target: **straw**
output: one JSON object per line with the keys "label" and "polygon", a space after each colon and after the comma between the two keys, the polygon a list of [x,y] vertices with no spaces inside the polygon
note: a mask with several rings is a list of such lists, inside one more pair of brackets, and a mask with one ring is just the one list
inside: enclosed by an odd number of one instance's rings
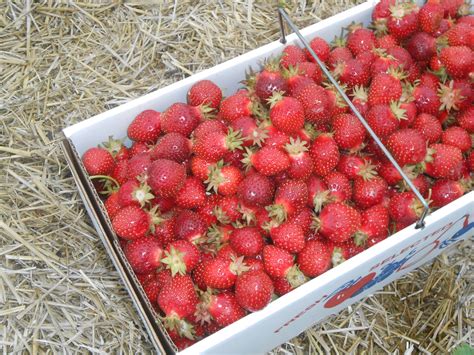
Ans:
{"label": "straw", "polygon": [[[145,330],[86,213],[74,182],[58,145],[61,129],[271,41],[280,37],[275,2],[257,1],[116,1],[0,0],[0,348],[5,354],[20,353],[148,353],[153,351]],[[411,348],[420,353],[442,353],[464,343],[472,343],[472,247],[465,242],[450,255],[414,272],[277,348],[272,352],[280,354],[325,353],[402,353]],[[289,12],[296,25],[301,28],[355,5],[352,0],[310,1],[289,2]]]}

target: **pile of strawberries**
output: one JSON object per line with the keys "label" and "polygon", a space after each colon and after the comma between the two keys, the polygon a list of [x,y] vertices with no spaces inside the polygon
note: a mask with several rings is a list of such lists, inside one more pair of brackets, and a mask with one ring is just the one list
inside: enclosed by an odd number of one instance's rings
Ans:
{"label": "pile of strawberries", "polygon": [[[162,113],[150,109],[140,113],[128,127],[128,137],[134,142],[129,148],[112,138],[102,147],[91,148],[83,155],[83,163],[99,192],[106,196],[105,206],[129,262],[150,301],[163,317],[163,323],[178,347],[183,348],[252,312],[262,309],[276,296],[280,296],[415,222],[423,211],[421,204],[348,107],[306,50],[290,44],[278,58],[269,58],[258,73],[250,72],[242,90],[224,99],[218,86],[207,80],[196,82],[189,90],[186,103],[175,103]],[[331,48],[322,38],[314,38],[310,45],[341,85],[372,128],[433,208],[441,207],[458,198],[471,188],[474,159],[472,136],[474,132],[473,84],[474,74],[474,16],[459,16],[465,8],[459,0],[434,0],[419,8],[412,3],[382,0],[373,11],[373,30],[354,25],[349,27],[344,38],[337,38]]]}

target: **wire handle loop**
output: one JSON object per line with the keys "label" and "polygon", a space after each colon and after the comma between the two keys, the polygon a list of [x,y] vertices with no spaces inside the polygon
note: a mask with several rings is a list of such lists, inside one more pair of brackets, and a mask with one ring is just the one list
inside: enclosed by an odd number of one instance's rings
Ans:
{"label": "wire handle loop", "polygon": [[333,77],[329,71],[310,46],[306,39],[301,34],[299,30],[289,17],[286,11],[280,6],[278,10],[281,34],[281,42],[285,44],[286,40],[284,25],[283,20],[285,20],[288,25],[297,36],[314,59],[323,72],[336,89],[355,115],[363,125],[373,139],[396,169],[413,192],[423,205],[424,209],[420,217],[415,226],[416,229],[424,228],[425,224],[425,218],[429,212],[429,206],[427,202],[402,169],[398,164],[391,154],[383,144],[375,133],[353,104],[344,91]]}

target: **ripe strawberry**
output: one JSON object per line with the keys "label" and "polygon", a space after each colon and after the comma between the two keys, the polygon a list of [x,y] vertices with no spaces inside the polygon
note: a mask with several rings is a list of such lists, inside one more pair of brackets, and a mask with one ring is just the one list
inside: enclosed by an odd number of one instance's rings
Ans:
{"label": "ripe strawberry", "polygon": [[118,192],[113,192],[106,200],[105,199],[104,206],[111,221],[116,214],[122,207],[119,202],[119,196]]}
{"label": "ripe strawberry", "polygon": [[232,287],[236,281],[238,276],[239,275],[247,270],[246,266],[243,262],[243,257],[240,257],[234,260],[228,259],[222,257],[218,257],[213,259],[206,263],[205,269],[203,274],[203,278],[206,285],[211,288],[218,289],[227,289]]}
{"label": "ripe strawberry", "polygon": [[350,88],[359,85],[365,86],[369,83],[370,77],[369,66],[364,65],[358,58],[353,59],[349,59],[345,61],[341,61],[336,64],[332,72],[335,77],[343,84]]}
{"label": "ripe strawberry", "polygon": [[230,195],[234,195],[237,191],[239,185],[243,178],[241,171],[237,167],[230,165],[223,166],[223,161],[221,161],[216,164],[210,167],[209,171],[208,179],[204,182],[207,183],[207,190],[226,196]]}
{"label": "ripe strawberry", "polygon": [[303,90],[303,88],[310,84],[314,84],[316,82],[312,78],[306,75],[304,70],[300,70],[298,65],[298,67],[292,67],[283,70],[283,75],[287,82],[287,94],[292,97],[296,97],[299,92]]}
{"label": "ripe strawberry", "polygon": [[201,119],[200,115],[200,111],[199,107],[192,106],[182,103],[174,103],[165,111],[161,115],[161,128],[164,132],[169,133],[173,132],[181,134],[188,137],[198,125]]}
{"label": "ripe strawberry", "polygon": [[395,46],[399,46],[399,43],[397,39],[393,36],[389,34],[387,34],[380,37],[376,38],[376,47],[381,49],[385,49],[386,50]]}
{"label": "ripe strawberry", "polygon": [[183,185],[186,178],[186,172],[184,166],[174,161],[163,159],[156,159],[151,165],[148,171],[148,183],[154,193],[162,197],[172,197],[176,195]]}
{"label": "ripe strawberry", "polygon": [[129,180],[121,186],[118,192],[118,201],[120,206],[124,207],[132,205],[143,207],[152,200],[154,196],[151,192],[150,187],[145,183],[141,183],[135,180]]}
{"label": "ripe strawberry", "polygon": [[434,90],[428,87],[419,85],[413,89],[412,94],[416,106],[419,113],[428,113],[432,115],[436,115],[439,113],[440,105],[441,104],[439,98]]}
{"label": "ripe strawberry", "polygon": [[230,240],[230,244],[233,250],[235,250],[239,255],[250,256],[255,256],[261,253],[263,249],[264,245],[264,241],[261,235],[256,227],[244,227],[233,230]]}
{"label": "ripe strawberry", "polygon": [[341,61],[345,61],[349,60],[353,58],[353,56],[350,50],[346,47],[335,47],[330,53],[327,62],[328,68],[333,71],[337,63]]}
{"label": "ripe strawberry", "polygon": [[356,56],[364,52],[371,51],[375,45],[376,38],[374,33],[370,30],[365,28],[360,28],[360,27],[349,33],[347,37],[347,48],[351,51],[354,56]]}
{"label": "ripe strawberry", "polygon": [[308,84],[303,88],[299,91],[295,97],[302,103],[305,113],[305,119],[313,123],[325,123],[329,122],[330,118],[330,109],[328,97],[327,92],[320,86],[316,84]]}
{"label": "ripe strawberry", "polygon": [[361,115],[365,117],[369,109],[368,100],[368,92],[366,88],[362,86],[356,86],[353,88],[352,95],[352,102],[357,109]]}
{"label": "ripe strawberry", "polygon": [[352,180],[358,177],[358,176],[362,176],[366,178],[370,178],[376,174],[375,167],[371,165],[369,160],[361,156],[355,155],[342,155],[337,166],[337,171],[341,172],[348,178]]}
{"label": "ripe strawberry", "polygon": [[125,239],[132,240],[140,238],[146,235],[150,227],[150,216],[144,211],[140,207],[131,205],[133,206],[128,206],[121,209],[116,213],[112,221],[112,225],[115,232],[118,236]]}
{"label": "ripe strawberry", "polygon": [[154,304],[157,302],[157,298],[160,290],[161,290],[161,286],[154,276],[153,278],[146,281],[143,285],[143,287],[145,294],[151,303]]}
{"label": "ripe strawberry", "polygon": [[238,303],[245,309],[252,312],[262,309],[271,301],[273,290],[273,285],[271,280],[265,272],[261,271],[250,271],[241,275],[237,280],[235,286],[235,295]]}
{"label": "ripe strawberry", "polygon": [[206,198],[206,193],[205,188],[201,181],[197,178],[193,176],[187,177],[181,189],[177,193],[175,202],[178,207],[185,208],[198,208],[204,205]]}
{"label": "ripe strawberry", "polygon": [[[328,58],[329,58],[330,48],[328,44],[324,39],[319,37],[314,37],[310,42],[310,47],[315,53],[322,62],[327,62]],[[307,60],[311,62],[315,62],[314,58],[312,56],[307,49],[304,49],[304,53],[306,54]]]}
{"label": "ripe strawberry", "polygon": [[283,221],[299,212],[306,204],[308,197],[308,191],[307,186],[302,180],[287,180],[278,187],[275,194],[274,204],[266,207],[266,208],[270,213],[270,217],[274,218],[278,223],[282,223]]}
{"label": "ripe strawberry", "polygon": [[343,242],[347,240],[359,229],[361,222],[361,218],[359,212],[353,208],[343,203],[335,202],[324,206],[318,218],[315,218],[315,226],[318,232],[322,235],[334,242],[337,243]]}
{"label": "ripe strawberry", "polygon": [[377,204],[361,212],[361,226],[354,236],[355,244],[361,246],[370,246],[381,240],[386,238],[388,236],[390,219],[388,209],[382,204]]}
{"label": "ripe strawberry", "polygon": [[245,205],[252,206],[263,206],[267,205],[272,202],[274,191],[274,186],[269,178],[259,173],[252,173],[254,174],[247,175],[240,183],[238,187],[238,194],[240,198]]}
{"label": "ripe strawberry", "polygon": [[268,100],[270,104],[270,111],[269,115],[272,123],[277,129],[285,133],[290,134],[296,133],[303,128],[305,117],[304,109],[301,103],[293,97],[284,97],[282,92],[276,91],[272,95]]}
{"label": "ripe strawberry", "polygon": [[438,29],[443,18],[444,12],[442,6],[437,3],[433,2],[429,2],[422,6],[418,15],[418,25],[422,31],[432,35],[435,34]]}
{"label": "ripe strawberry", "polygon": [[230,123],[241,117],[248,116],[252,116],[256,109],[257,105],[253,103],[249,96],[247,91],[243,90],[237,92],[237,93],[226,98],[221,102],[220,110],[221,118],[229,123]]}
{"label": "ripe strawberry", "polygon": [[222,99],[222,91],[216,84],[209,80],[200,80],[194,84],[189,90],[187,96],[187,100],[189,105],[194,106],[206,105],[213,109],[217,109]]}
{"label": "ripe strawberry", "polygon": [[248,147],[254,145],[261,146],[268,137],[268,132],[267,128],[262,125],[258,125],[254,118],[246,116],[244,116],[237,119],[231,123],[231,128],[236,132],[240,131],[243,139],[243,145]]}
{"label": "ripe strawberry", "polygon": [[290,160],[287,153],[277,148],[270,146],[265,146],[254,153],[248,149],[243,162],[248,166],[253,166],[260,173],[266,176],[271,176],[276,175],[281,172],[289,168],[290,164]]}
{"label": "ripe strawberry", "polygon": [[384,199],[388,192],[388,186],[384,179],[379,177],[374,177],[370,179],[366,179],[359,177],[354,180],[353,200],[359,208],[366,209],[378,204],[382,203],[383,199]]}
{"label": "ripe strawberry", "polygon": [[294,224],[300,227],[303,231],[304,235],[307,235],[310,231],[312,222],[313,214],[310,208],[305,207],[297,214],[296,214],[290,218],[289,217],[288,223]]}
{"label": "ripe strawberry", "polygon": [[132,269],[137,273],[147,273],[156,270],[161,264],[161,260],[163,253],[162,245],[154,238],[146,237],[144,238],[140,238],[132,241],[127,244],[124,249],[124,253]]}
{"label": "ripe strawberry", "polygon": [[194,289],[193,283],[191,279],[188,275],[180,276],[182,275],[177,275],[165,284],[158,295],[157,301],[160,308],[168,318],[174,318],[183,319],[188,316],[192,315],[195,311],[198,303],[198,298]]}
{"label": "ripe strawberry", "polygon": [[156,223],[154,226],[154,232],[152,232],[153,237],[154,237],[164,246],[168,245],[169,243],[173,241],[177,238],[174,231],[175,228],[176,218],[173,214],[167,214],[166,216],[162,216],[161,215],[162,219],[161,223]]}
{"label": "ripe strawberry", "polygon": [[216,119],[212,119],[210,120],[206,120],[200,123],[196,128],[193,133],[194,140],[195,139],[200,139],[205,136],[211,133],[216,131],[224,133],[227,132],[227,126],[221,121]]}
{"label": "ripe strawberry", "polygon": [[441,124],[437,118],[429,114],[425,113],[420,113],[416,118],[413,124],[413,128],[417,129],[425,138],[428,143],[432,143],[437,142],[441,138],[442,130]]}
{"label": "ripe strawberry", "polygon": [[331,253],[326,243],[316,240],[308,240],[304,248],[297,256],[296,260],[299,267],[303,274],[309,277],[314,277],[319,275],[323,273],[329,269],[331,265]]}
{"label": "ripe strawberry", "polygon": [[364,247],[357,245],[354,241],[354,239],[350,239],[343,243],[338,243],[333,245],[331,257],[331,261],[333,266],[337,266],[347,260],[364,251]]}
{"label": "ripe strawberry", "polygon": [[471,88],[471,85],[467,81],[457,80],[451,80],[448,85],[443,84],[439,84],[438,94],[441,103],[440,110],[445,110],[449,111],[454,110],[463,110],[469,107],[474,99],[474,92]]}
{"label": "ripe strawberry", "polygon": [[284,68],[295,67],[299,64],[306,61],[306,57],[302,49],[299,47],[295,45],[287,45],[283,50],[282,54],[280,58],[280,65]]}
{"label": "ripe strawberry", "polygon": [[418,200],[413,192],[409,191],[396,194],[391,198],[389,204],[388,208],[390,216],[395,222],[399,222],[403,223],[407,226],[415,222],[421,215],[423,208],[420,201]]}
{"label": "ripe strawberry", "polygon": [[396,72],[391,72],[394,74],[388,73],[382,73],[378,74],[373,78],[370,86],[368,99],[369,105],[373,106],[379,104],[388,104],[392,101],[396,101],[399,100],[402,94],[402,88],[399,76]]}
{"label": "ripe strawberry", "polygon": [[432,177],[439,179],[444,178],[450,179],[454,178],[455,179],[459,178],[459,170],[461,165],[462,167],[463,158],[461,150],[458,148],[450,145],[444,144],[433,144],[429,146],[430,150],[434,152],[433,155],[432,160],[426,163],[426,168],[425,172]]}
{"label": "ripe strawberry", "polygon": [[242,213],[239,210],[240,200],[234,195],[232,196],[225,196],[218,202],[217,206],[214,210],[214,214],[216,215],[218,221],[223,224],[227,224],[232,223],[236,221],[242,217]]}
{"label": "ripe strawberry", "polygon": [[418,164],[424,160],[427,153],[425,137],[415,129],[400,129],[389,136],[386,144],[387,148],[401,167],[408,164]]}
{"label": "ripe strawberry", "polygon": [[291,136],[290,143],[285,146],[285,150],[289,153],[288,154],[290,161],[290,166],[287,171],[290,178],[297,179],[306,180],[312,173],[314,164],[312,159],[308,152],[308,149],[306,145],[307,141],[302,141],[298,137],[295,141]]}
{"label": "ripe strawberry", "polygon": [[160,159],[166,159],[175,161],[180,163],[188,159],[191,154],[191,149],[192,145],[191,141],[180,133],[171,132],[164,135],[160,138],[151,152],[151,157],[153,160]]}
{"label": "ripe strawberry", "polygon": [[341,114],[333,118],[334,139],[338,145],[340,149],[353,149],[357,148],[361,146],[365,138],[366,134],[365,129],[361,122],[352,114]]}
{"label": "ripe strawberry", "polygon": [[175,234],[178,239],[184,239],[190,242],[195,242],[202,238],[206,234],[207,230],[207,226],[198,214],[189,210],[182,210],[177,216],[175,221],[174,230]]}
{"label": "ripe strawberry", "polygon": [[[270,234],[275,246],[287,251],[289,253],[297,253],[301,251],[304,247],[305,243],[305,235],[303,230],[300,226],[290,222],[286,222],[275,228],[270,231]],[[270,273],[267,271],[271,277],[275,277]]]}
{"label": "ripe strawberry", "polygon": [[313,140],[310,150],[310,154],[313,160],[314,164],[314,173],[322,177],[326,175],[336,167],[339,161],[340,155],[337,143],[329,134],[321,134]]}
{"label": "ripe strawberry", "polygon": [[458,20],[458,23],[446,32],[447,39],[450,46],[466,46],[471,48],[471,50],[474,49],[474,33],[473,29],[474,25],[471,25],[467,23],[460,23]]}
{"label": "ripe strawberry", "polygon": [[171,270],[172,278],[177,274],[184,275],[191,272],[197,265],[200,260],[200,252],[198,248],[193,244],[186,240],[177,240],[168,244],[164,252],[164,256],[161,262],[166,265],[166,268]]}
{"label": "ripe strawberry", "polygon": [[398,184],[398,183],[402,181],[402,178],[400,174],[393,164],[389,161],[385,161],[387,162],[383,162],[378,171],[378,174],[386,181],[389,186],[394,186]]}
{"label": "ripe strawberry", "polygon": [[206,308],[210,315],[216,322],[220,327],[224,327],[235,322],[236,321],[245,316],[246,313],[243,308],[241,308],[236,299],[234,294],[230,292],[225,292],[212,295],[214,294],[207,294],[205,297]]}
{"label": "ripe strawberry", "polygon": [[263,250],[263,260],[265,271],[270,277],[275,278],[285,278],[288,272],[290,271],[294,264],[293,257],[289,252],[279,247],[272,245],[266,245]]}
{"label": "ripe strawberry", "polygon": [[451,145],[460,149],[463,153],[468,152],[472,145],[472,141],[470,136],[468,132],[464,129],[457,126],[453,126],[448,128],[442,133],[441,142],[444,144]]}
{"label": "ripe strawberry", "polygon": [[439,57],[441,62],[446,68],[447,72],[451,77],[456,78],[467,78],[472,71],[474,71],[474,56],[473,52],[469,47],[463,46],[454,46],[450,47],[446,47],[441,50]]}
{"label": "ripe strawberry", "polygon": [[385,104],[380,104],[372,106],[369,110],[366,117],[368,123],[372,129],[378,137],[383,138],[387,137],[398,129],[400,125],[400,121],[407,119],[405,110],[401,108],[401,103],[393,101],[389,105]]}
{"label": "ripe strawberry", "polygon": [[83,154],[82,159],[83,164],[88,174],[92,176],[99,175],[109,175],[113,171],[115,163],[113,158],[111,154],[107,150],[102,148],[95,147],[89,149]]}
{"label": "ripe strawberry", "polygon": [[441,0],[440,3],[444,10],[444,17],[446,18],[448,17],[455,18],[459,11],[461,6],[464,2],[460,0]]}
{"label": "ripe strawberry", "polygon": [[224,157],[227,152],[236,150],[237,149],[242,149],[241,147],[243,139],[240,132],[234,132],[230,127],[228,131],[229,132],[225,133],[218,131],[209,133],[205,136],[198,138],[193,146],[193,150],[195,154],[210,161],[215,162]]}
{"label": "ripe strawberry", "polygon": [[396,69],[400,67],[401,63],[393,56],[388,54],[387,50],[379,49],[375,49],[374,52],[376,56],[370,67],[371,76],[373,77],[378,74],[385,73],[390,69]]}
{"label": "ripe strawberry", "polygon": [[305,77],[307,77],[313,80],[316,84],[320,85],[323,79],[322,71],[318,65],[312,62],[305,62],[298,64],[297,68],[299,73]]}
{"label": "ripe strawberry", "polygon": [[382,0],[376,4],[372,12],[371,17],[372,15],[372,20],[375,21],[381,19],[386,19],[390,16],[391,12],[390,13],[390,8],[393,4],[394,6],[396,2],[395,0]]}
{"label": "ripe strawberry", "polygon": [[128,160],[119,160],[115,165],[112,172],[109,176],[114,179],[121,185],[128,181],[128,175],[129,177],[128,170]]}
{"label": "ripe strawberry", "polygon": [[287,92],[287,86],[286,81],[280,72],[280,68],[277,60],[271,60],[266,62],[262,71],[256,74],[255,79],[254,88],[255,94],[262,102],[266,102],[272,95],[275,91],[283,92]]}
{"label": "ripe strawberry", "polygon": [[396,37],[399,40],[407,38],[418,28],[418,9],[415,4],[406,2],[407,3],[401,3],[391,6],[390,9],[391,14],[387,21],[387,26],[389,33]]}
{"label": "ripe strawberry", "polygon": [[141,142],[133,142],[133,143],[128,152],[129,153],[129,157],[132,158],[137,155],[143,153],[147,153],[149,150],[149,148],[145,143]]}
{"label": "ripe strawberry", "polygon": [[474,107],[472,106],[471,106],[464,111],[459,113],[457,117],[457,121],[460,127],[466,130],[469,134],[473,134],[474,132]]}
{"label": "ripe strawberry", "polygon": [[202,158],[198,156],[193,156],[191,160],[191,170],[193,175],[203,181],[207,180],[210,169],[215,163],[211,162],[206,159]]}
{"label": "ripe strawberry", "polygon": [[161,132],[160,113],[156,111],[152,110],[145,110],[136,116],[133,120],[128,127],[127,132],[128,137],[132,140],[139,142],[150,143],[154,143],[158,138]]}
{"label": "ripe strawberry", "polygon": [[427,33],[423,32],[417,32],[412,35],[406,44],[406,48],[410,54],[415,60],[420,61],[429,61],[432,56],[436,54],[436,39]]}
{"label": "ripe strawberry", "polygon": [[430,197],[433,207],[442,207],[462,196],[466,191],[465,186],[459,181],[447,180],[443,179],[435,181],[431,188],[432,190]]}
{"label": "ripe strawberry", "polygon": [[137,179],[140,176],[144,176],[149,170],[152,163],[151,157],[149,153],[142,153],[133,156],[128,162],[127,167],[127,176],[129,180]]}
{"label": "ripe strawberry", "polygon": [[330,197],[332,201],[336,201],[341,202],[346,201],[350,199],[352,195],[352,186],[350,182],[346,176],[342,173],[338,171],[333,171],[324,177],[324,180],[327,186],[327,189],[330,193]]}

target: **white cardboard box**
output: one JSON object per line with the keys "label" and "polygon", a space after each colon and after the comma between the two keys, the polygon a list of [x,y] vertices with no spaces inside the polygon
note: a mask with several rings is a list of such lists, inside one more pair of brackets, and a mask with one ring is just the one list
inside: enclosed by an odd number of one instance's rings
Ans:
{"label": "white cardboard box", "polygon": [[[197,343],[179,354],[241,354],[265,352],[292,338],[309,327],[379,289],[436,256],[451,244],[474,235],[474,191],[429,215],[424,229],[415,229],[414,224],[273,302],[262,310],[248,315],[242,319]],[[152,310],[122,253],[104,210],[79,158],[85,150],[107,140],[110,135],[121,138],[125,137],[127,126],[136,115],[146,109],[164,110],[174,102],[185,102],[188,88],[198,80],[207,79],[214,81],[223,89],[225,95],[229,95],[236,91],[249,66],[257,67],[263,58],[280,53],[285,46],[276,41],[125,104],[64,129],[65,138],[63,148],[87,210],[139,313],[154,345],[159,353],[172,353],[176,351],[156,318],[156,313]],[[367,2],[301,30],[302,35],[309,39],[317,35],[330,41],[340,32],[340,28],[354,21],[369,24],[371,12],[375,2]],[[299,42],[293,33],[287,37],[288,44]]]}

